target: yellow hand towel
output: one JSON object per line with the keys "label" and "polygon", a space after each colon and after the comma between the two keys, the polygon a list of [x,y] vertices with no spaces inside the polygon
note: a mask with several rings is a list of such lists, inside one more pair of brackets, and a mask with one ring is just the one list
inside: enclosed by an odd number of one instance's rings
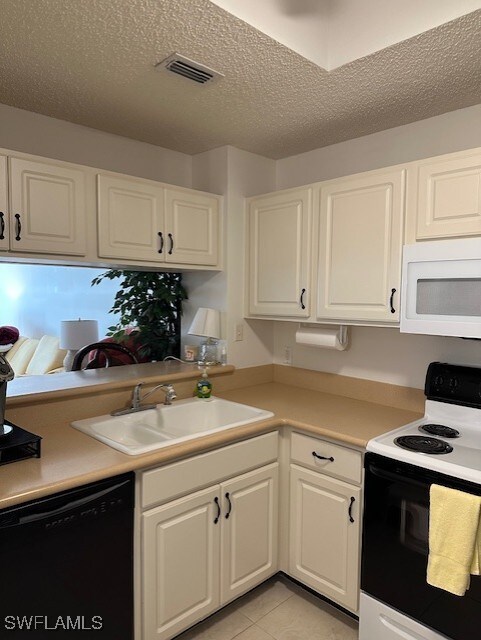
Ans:
{"label": "yellow hand towel", "polygon": [[481,504],[481,497],[433,484],[430,490],[429,551],[427,574],[427,582],[431,585],[445,590],[456,595],[463,596],[469,587],[471,570],[479,572],[478,536],[480,526]]}
{"label": "yellow hand towel", "polygon": [[478,526],[477,533],[475,540],[473,557],[471,565],[470,573],[473,575],[481,575],[481,509],[480,512],[480,518]]}

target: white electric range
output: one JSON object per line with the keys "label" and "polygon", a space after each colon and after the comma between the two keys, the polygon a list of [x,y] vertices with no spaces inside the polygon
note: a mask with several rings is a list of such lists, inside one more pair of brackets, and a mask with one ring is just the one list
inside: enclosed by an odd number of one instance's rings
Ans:
{"label": "white electric range", "polygon": [[471,577],[471,585],[465,596],[459,597],[426,584],[429,526],[429,488],[434,483],[481,496],[481,368],[432,363],[427,372],[425,389],[426,399],[424,418],[371,440],[368,444],[365,459],[365,492],[360,619],[360,640],[478,640],[481,636],[481,576]]}

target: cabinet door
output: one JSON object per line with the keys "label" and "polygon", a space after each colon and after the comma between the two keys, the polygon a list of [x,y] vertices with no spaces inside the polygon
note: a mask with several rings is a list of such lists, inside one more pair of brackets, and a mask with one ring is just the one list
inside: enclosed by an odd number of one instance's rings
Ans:
{"label": "cabinet door", "polygon": [[343,482],[291,465],[290,496],[290,546],[289,560],[290,574],[308,586],[352,611],[356,611],[358,607],[359,581],[360,507],[360,489]]}
{"label": "cabinet door", "polygon": [[217,265],[219,258],[219,198],[195,192],[165,188],[165,216],[166,250],[165,258],[167,262],[184,264],[201,265]]}
{"label": "cabinet door", "polygon": [[434,159],[428,163],[422,163],[418,170],[418,185],[416,239],[430,239],[476,235],[481,235],[481,154],[453,159]]}
{"label": "cabinet door", "polygon": [[64,166],[58,166],[16,158],[10,158],[10,250],[17,252],[33,252],[69,255],[85,255],[86,245],[85,177],[83,171]]}
{"label": "cabinet door", "polygon": [[250,200],[249,212],[249,314],[275,317],[296,317],[305,318],[310,315],[310,251],[312,208],[312,188],[304,188],[289,191],[285,193],[270,195]]}
{"label": "cabinet door", "polygon": [[317,318],[324,319],[394,322],[399,321],[399,299],[405,187],[405,170],[396,171],[341,181],[322,187],[321,191]]}
{"label": "cabinet door", "polygon": [[221,485],[223,506],[221,552],[221,600],[223,604],[242,594],[263,581],[277,571],[278,541],[278,464],[275,463],[236,478]]}
{"label": "cabinet door", "polygon": [[218,486],[207,489],[146,512],[142,517],[143,554],[142,559],[143,640],[167,640],[206,616],[219,607],[219,563],[220,521],[215,500],[219,501]]}
{"label": "cabinet door", "polygon": [[164,230],[163,203],[163,188],[140,180],[114,177],[100,174],[98,178],[98,210],[99,256],[107,258],[119,258],[131,260],[164,262],[166,249]]}
{"label": "cabinet door", "polygon": [[0,251],[9,249],[9,223],[8,210],[7,187],[7,160],[5,156],[0,156]]}

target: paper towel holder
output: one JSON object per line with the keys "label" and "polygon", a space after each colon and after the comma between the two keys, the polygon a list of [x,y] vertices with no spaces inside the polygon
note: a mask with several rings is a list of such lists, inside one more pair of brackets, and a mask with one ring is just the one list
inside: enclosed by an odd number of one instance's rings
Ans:
{"label": "paper towel holder", "polygon": [[[346,325],[326,324],[304,323],[299,323],[296,333],[296,342],[298,342],[297,338],[300,333],[310,333],[313,339],[312,343],[308,335],[307,340],[304,335],[299,342],[299,344],[303,344],[321,347],[334,348],[341,351],[346,350],[349,346],[349,327]],[[334,344],[322,344],[318,342],[317,335],[322,336],[323,333],[330,333],[331,335],[329,342],[335,337]]]}

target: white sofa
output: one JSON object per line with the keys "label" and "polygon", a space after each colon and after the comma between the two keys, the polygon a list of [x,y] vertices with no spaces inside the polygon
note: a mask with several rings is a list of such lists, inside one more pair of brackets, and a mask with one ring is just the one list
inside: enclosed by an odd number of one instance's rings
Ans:
{"label": "white sofa", "polygon": [[63,364],[63,360],[67,352],[59,348],[59,337],[44,335],[39,339],[29,338],[24,336],[20,336],[13,346],[5,355],[6,358],[15,372],[15,376],[28,375],[39,375],[64,371]]}

